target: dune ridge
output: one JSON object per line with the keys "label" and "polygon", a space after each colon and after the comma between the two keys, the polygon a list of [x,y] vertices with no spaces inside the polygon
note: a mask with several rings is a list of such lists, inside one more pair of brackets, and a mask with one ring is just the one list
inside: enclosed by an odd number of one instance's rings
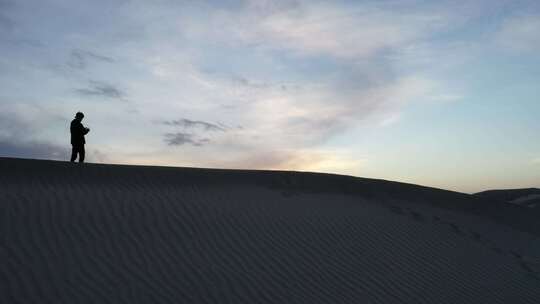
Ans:
{"label": "dune ridge", "polygon": [[537,303],[540,298],[540,227],[536,216],[519,206],[465,194],[401,183],[327,174],[280,171],[256,171],[87,164],[82,165],[63,162],[0,158],[0,200],[2,224],[2,265],[0,269],[0,303],[457,303]]}
{"label": "dune ridge", "polygon": [[533,212],[538,212],[537,216],[540,216],[540,208],[535,208],[540,205],[540,189],[536,188],[525,188],[523,189],[511,189],[491,190],[480,192],[473,195],[492,201],[496,201],[514,204],[521,206],[530,208],[534,210]]}

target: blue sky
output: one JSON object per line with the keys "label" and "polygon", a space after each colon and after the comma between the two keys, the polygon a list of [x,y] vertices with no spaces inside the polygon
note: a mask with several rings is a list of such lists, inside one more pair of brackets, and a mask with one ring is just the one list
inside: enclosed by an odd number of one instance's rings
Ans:
{"label": "blue sky", "polygon": [[540,187],[540,85],[540,4],[535,1],[394,1],[127,1],[50,1],[0,0],[0,155],[67,160],[70,151],[68,125],[77,110],[87,114],[83,123],[92,129],[87,138],[88,159],[95,162],[231,168],[304,170],[336,173],[401,181],[467,192],[496,188]]}

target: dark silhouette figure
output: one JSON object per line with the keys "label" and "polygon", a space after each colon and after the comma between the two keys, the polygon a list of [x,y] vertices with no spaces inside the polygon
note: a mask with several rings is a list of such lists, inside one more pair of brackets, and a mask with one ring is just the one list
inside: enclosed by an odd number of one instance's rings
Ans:
{"label": "dark silhouette figure", "polygon": [[85,144],[85,140],[84,136],[91,130],[89,128],[85,128],[82,123],[81,123],[84,117],[84,114],[80,112],[77,112],[75,118],[71,123],[70,127],[71,137],[72,151],[71,162],[75,162],[78,153],[79,157],[79,162],[82,163],[84,162],[85,154],[85,150],[84,146]]}

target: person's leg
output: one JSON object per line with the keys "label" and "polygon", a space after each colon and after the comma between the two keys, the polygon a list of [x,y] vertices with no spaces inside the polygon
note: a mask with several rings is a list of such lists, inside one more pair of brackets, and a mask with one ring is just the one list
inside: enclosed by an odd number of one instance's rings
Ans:
{"label": "person's leg", "polygon": [[79,147],[79,162],[82,163],[84,162],[85,156],[85,149],[84,144]]}
{"label": "person's leg", "polygon": [[72,145],[72,149],[71,160],[69,161],[74,162],[77,157],[77,150],[76,145]]}

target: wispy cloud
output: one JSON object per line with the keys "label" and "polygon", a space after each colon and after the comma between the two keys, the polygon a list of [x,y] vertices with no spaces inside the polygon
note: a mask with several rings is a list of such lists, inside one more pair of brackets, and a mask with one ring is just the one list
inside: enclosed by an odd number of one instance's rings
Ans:
{"label": "wispy cloud", "polygon": [[89,81],[89,88],[82,88],[74,90],[79,94],[83,96],[98,96],[110,98],[120,99],[124,97],[125,93],[117,87],[109,83],[98,81]]}
{"label": "wispy cloud", "polygon": [[75,49],[71,51],[69,59],[67,63],[69,67],[77,69],[85,69],[88,65],[89,61],[93,61],[110,63],[115,62],[113,58],[101,55],[91,51],[79,49]]}
{"label": "wispy cloud", "polygon": [[206,131],[226,131],[225,127],[220,125],[204,121],[198,120],[192,120],[184,118],[176,120],[163,121],[164,126],[165,125],[172,126],[176,126],[186,128],[201,128]]}
{"label": "wispy cloud", "polygon": [[241,76],[232,76],[231,79],[232,79],[234,83],[238,83],[239,85],[251,88],[258,89],[262,89],[267,88],[271,85],[270,84],[265,82],[253,82],[253,81]]}
{"label": "wispy cloud", "polygon": [[175,120],[168,120],[160,122],[164,125],[181,128],[187,131],[168,133],[164,133],[164,140],[167,145],[172,146],[179,146],[187,144],[198,147],[210,143],[210,138],[203,138],[197,133],[206,132],[226,132],[228,128],[223,125],[208,122],[200,120],[192,120],[184,118]]}
{"label": "wispy cloud", "polygon": [[238,41],[250,46],[254,46],[270,49],[282,49],[294,51],[302,55],[327,55],[340,58],[364,58],[374,55],[379,51],[390,50],[424,38],[435,30],[448,24],[448,14],[436,12],[415,12],[405,9],[386,7],[382,2],[380,6],[369,4],[362,4],[355,6],[333,3],[329,3],[298,1],[289,1],[290,5],[284,5],[280,7],[271,5],[248,5],[242,10],[232,10],[228,12],[216,14],[208,28],[196,32],[211,35],[219,34],[211,29],[219,24],[221,30],[229,33],[223,36]]}
{"label": "wispy cloud", "polygon": [[164,139],[168,146],[179,146],[183,145],[188,144],[195,146],[202,146],[210,142],[210,140],[206,138],[198,139],[200,138],[195,138],[194,134],[185,133],[181,132],[178,132],[174,133],[168,133],[164,134]]}

